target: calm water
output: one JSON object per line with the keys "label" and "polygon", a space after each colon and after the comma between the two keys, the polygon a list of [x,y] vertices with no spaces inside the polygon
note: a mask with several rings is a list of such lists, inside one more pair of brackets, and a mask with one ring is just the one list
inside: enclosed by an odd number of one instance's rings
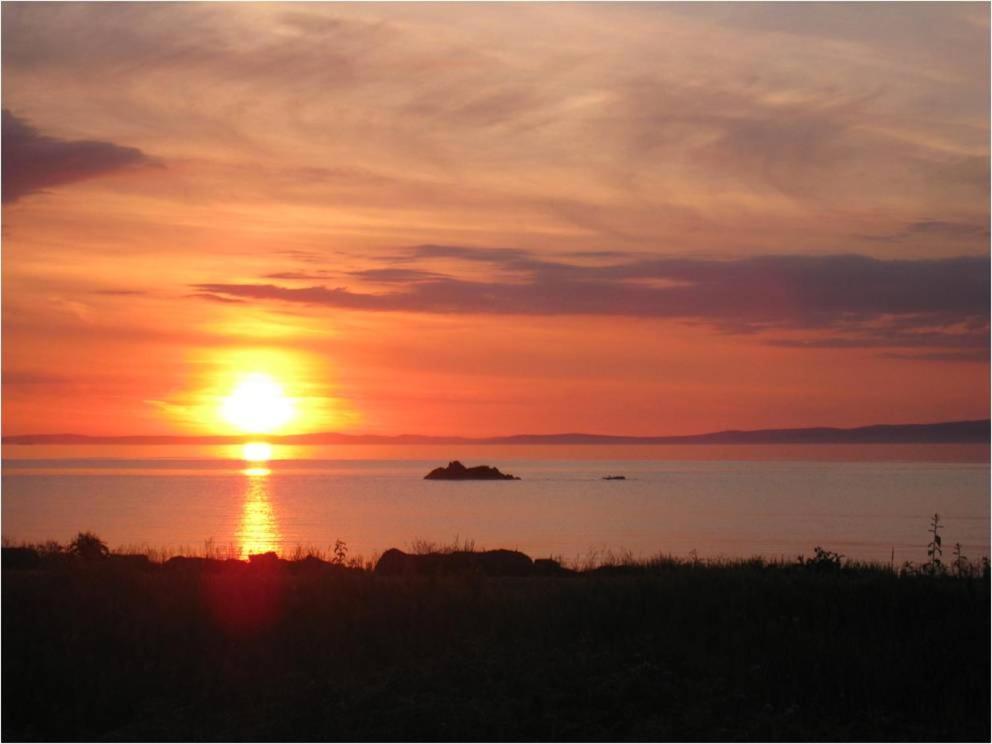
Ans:
{"label": "calm water", "polygon": [[[474,540],[477,546],[517,548],[534,556],[559,555],[570,559],[609,549],[628,549],[636,555],[697,553],[701,556],[794,556],[819,544],[852,557],[882,560],[924,560],[929,516],[940,512],[946,547],[960,541],[971,558],[989,554],[990,483],[989,446],[696,446],[558,446],[274,447],[273,458],[263,466],[243,461],[239,447],[5,446],[3,450],[2,535],[9,541],[67,540],[82,528],[95,531],[113,546],[202,551],[209,540],[215,548],[241,554],[271,549],[289,552],[299,545],[325,549],[339,538],[354,552],[367,556],[394,546],[407,548],[415,538],[445,543],[457,538]],[[493,464],[522,478],[514,482],[438,482],[421,480],[426,471],[455,457],[469,464]],[[602,481],[607,474],[626,474],[627,481]]]}

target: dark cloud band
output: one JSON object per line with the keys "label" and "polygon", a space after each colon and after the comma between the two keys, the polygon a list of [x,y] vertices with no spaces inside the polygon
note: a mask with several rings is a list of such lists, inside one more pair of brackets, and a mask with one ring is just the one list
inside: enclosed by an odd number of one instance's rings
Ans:
{"label": "dark cloud band", "polygon": [[[596,266],[541,260],[523,251],[424,246],[412,250],[405,258],[411,262],[441,258],[487,263],[494,279],[481,281],[410,270],[395,274],[392,291],[376,293],[343,287],[221,283],[197,285],[198,291],[231,298],[280,301],[363,311],[521,315],[587,315],[665,318],[703,322],[729,333],[797,330],[822,331],[807,339],[780,339],[774,342],[783,346],[860,347],[987,348],[990,288],[988,257],[970,257],[924,260],[886,260],[857,255],[800,256],[782,255],[729,260],[703,260],[687,258],[636,259]],[[512,271],[513,281],[501,278]]]}
{"label": "dark cloud band", "polygon": [[3,150],[2,173],[2,202],[12,203],[28,195],[49,188],[89,179],[126,168],[151,163],[150,159],[138,149],[105,142],[84,140],[72,141],[45,136],[6,109],[2,113],[2,140]]}

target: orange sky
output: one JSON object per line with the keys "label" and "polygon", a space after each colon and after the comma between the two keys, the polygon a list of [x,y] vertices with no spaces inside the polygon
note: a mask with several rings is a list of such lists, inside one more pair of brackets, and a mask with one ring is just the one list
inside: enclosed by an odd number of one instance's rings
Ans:
{"label": "orange sky", "polygon": [[284,430],[483,435],[576,431],[637,434],[691,433],[719,429],[985,418],[989,408],[989,8],[987,4],[648,5],[30,4],[3,5],[3,432],[111,434],[228,433],[216,410],[241,373],[261,371],[279,380],[301,414]]}

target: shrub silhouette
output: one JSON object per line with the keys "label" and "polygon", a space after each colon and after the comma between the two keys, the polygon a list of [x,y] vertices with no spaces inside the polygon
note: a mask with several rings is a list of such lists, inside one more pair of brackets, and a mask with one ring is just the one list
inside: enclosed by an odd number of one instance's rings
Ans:
{"label": "shrub silhouette", "polygon": [[78,533],[68,547],[68,552],[73,555],[87,561],[105,559],[109,554],[109,549],[105,543],[95,534],[87,531]]}
{"label": "shrub silhouette", "polygon": [[975,573],[974,568],[968,558],[964,555],[961,543],[957,542],[954,547],[954,559],[952,563],[952,569],[954,574],[961,577],[971,577]]}
{"label": "shrub silhouette", "polygon": [[803,556],[799,556],[798,564],[810,570],[820,572],[832,572],[841,570],[843,556],[839,553],[827,550],[817,545],[814,549],[815,556],[807,559]]}

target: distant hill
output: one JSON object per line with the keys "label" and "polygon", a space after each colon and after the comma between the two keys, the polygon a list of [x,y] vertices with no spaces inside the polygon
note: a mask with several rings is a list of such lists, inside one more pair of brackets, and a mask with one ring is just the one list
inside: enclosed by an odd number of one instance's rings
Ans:
{"label": "distant hill", "polygon": [[7,444],[230,444],[262,439],[275,443],[294,444],[531,444],[729,444],[865,444],[990,443],[990,419],[979,420],[918,424],[875,425],[853,428],[833,428],[827,427],[739,431],[733,430],[693,435],[665,436],[632,436],[577,433],[533,434],[478,438],[410,435],[387,436],[379,435],[355,435],[330,432],[282,436],[93,436],[66,433],[4,436],[2,441]]}

